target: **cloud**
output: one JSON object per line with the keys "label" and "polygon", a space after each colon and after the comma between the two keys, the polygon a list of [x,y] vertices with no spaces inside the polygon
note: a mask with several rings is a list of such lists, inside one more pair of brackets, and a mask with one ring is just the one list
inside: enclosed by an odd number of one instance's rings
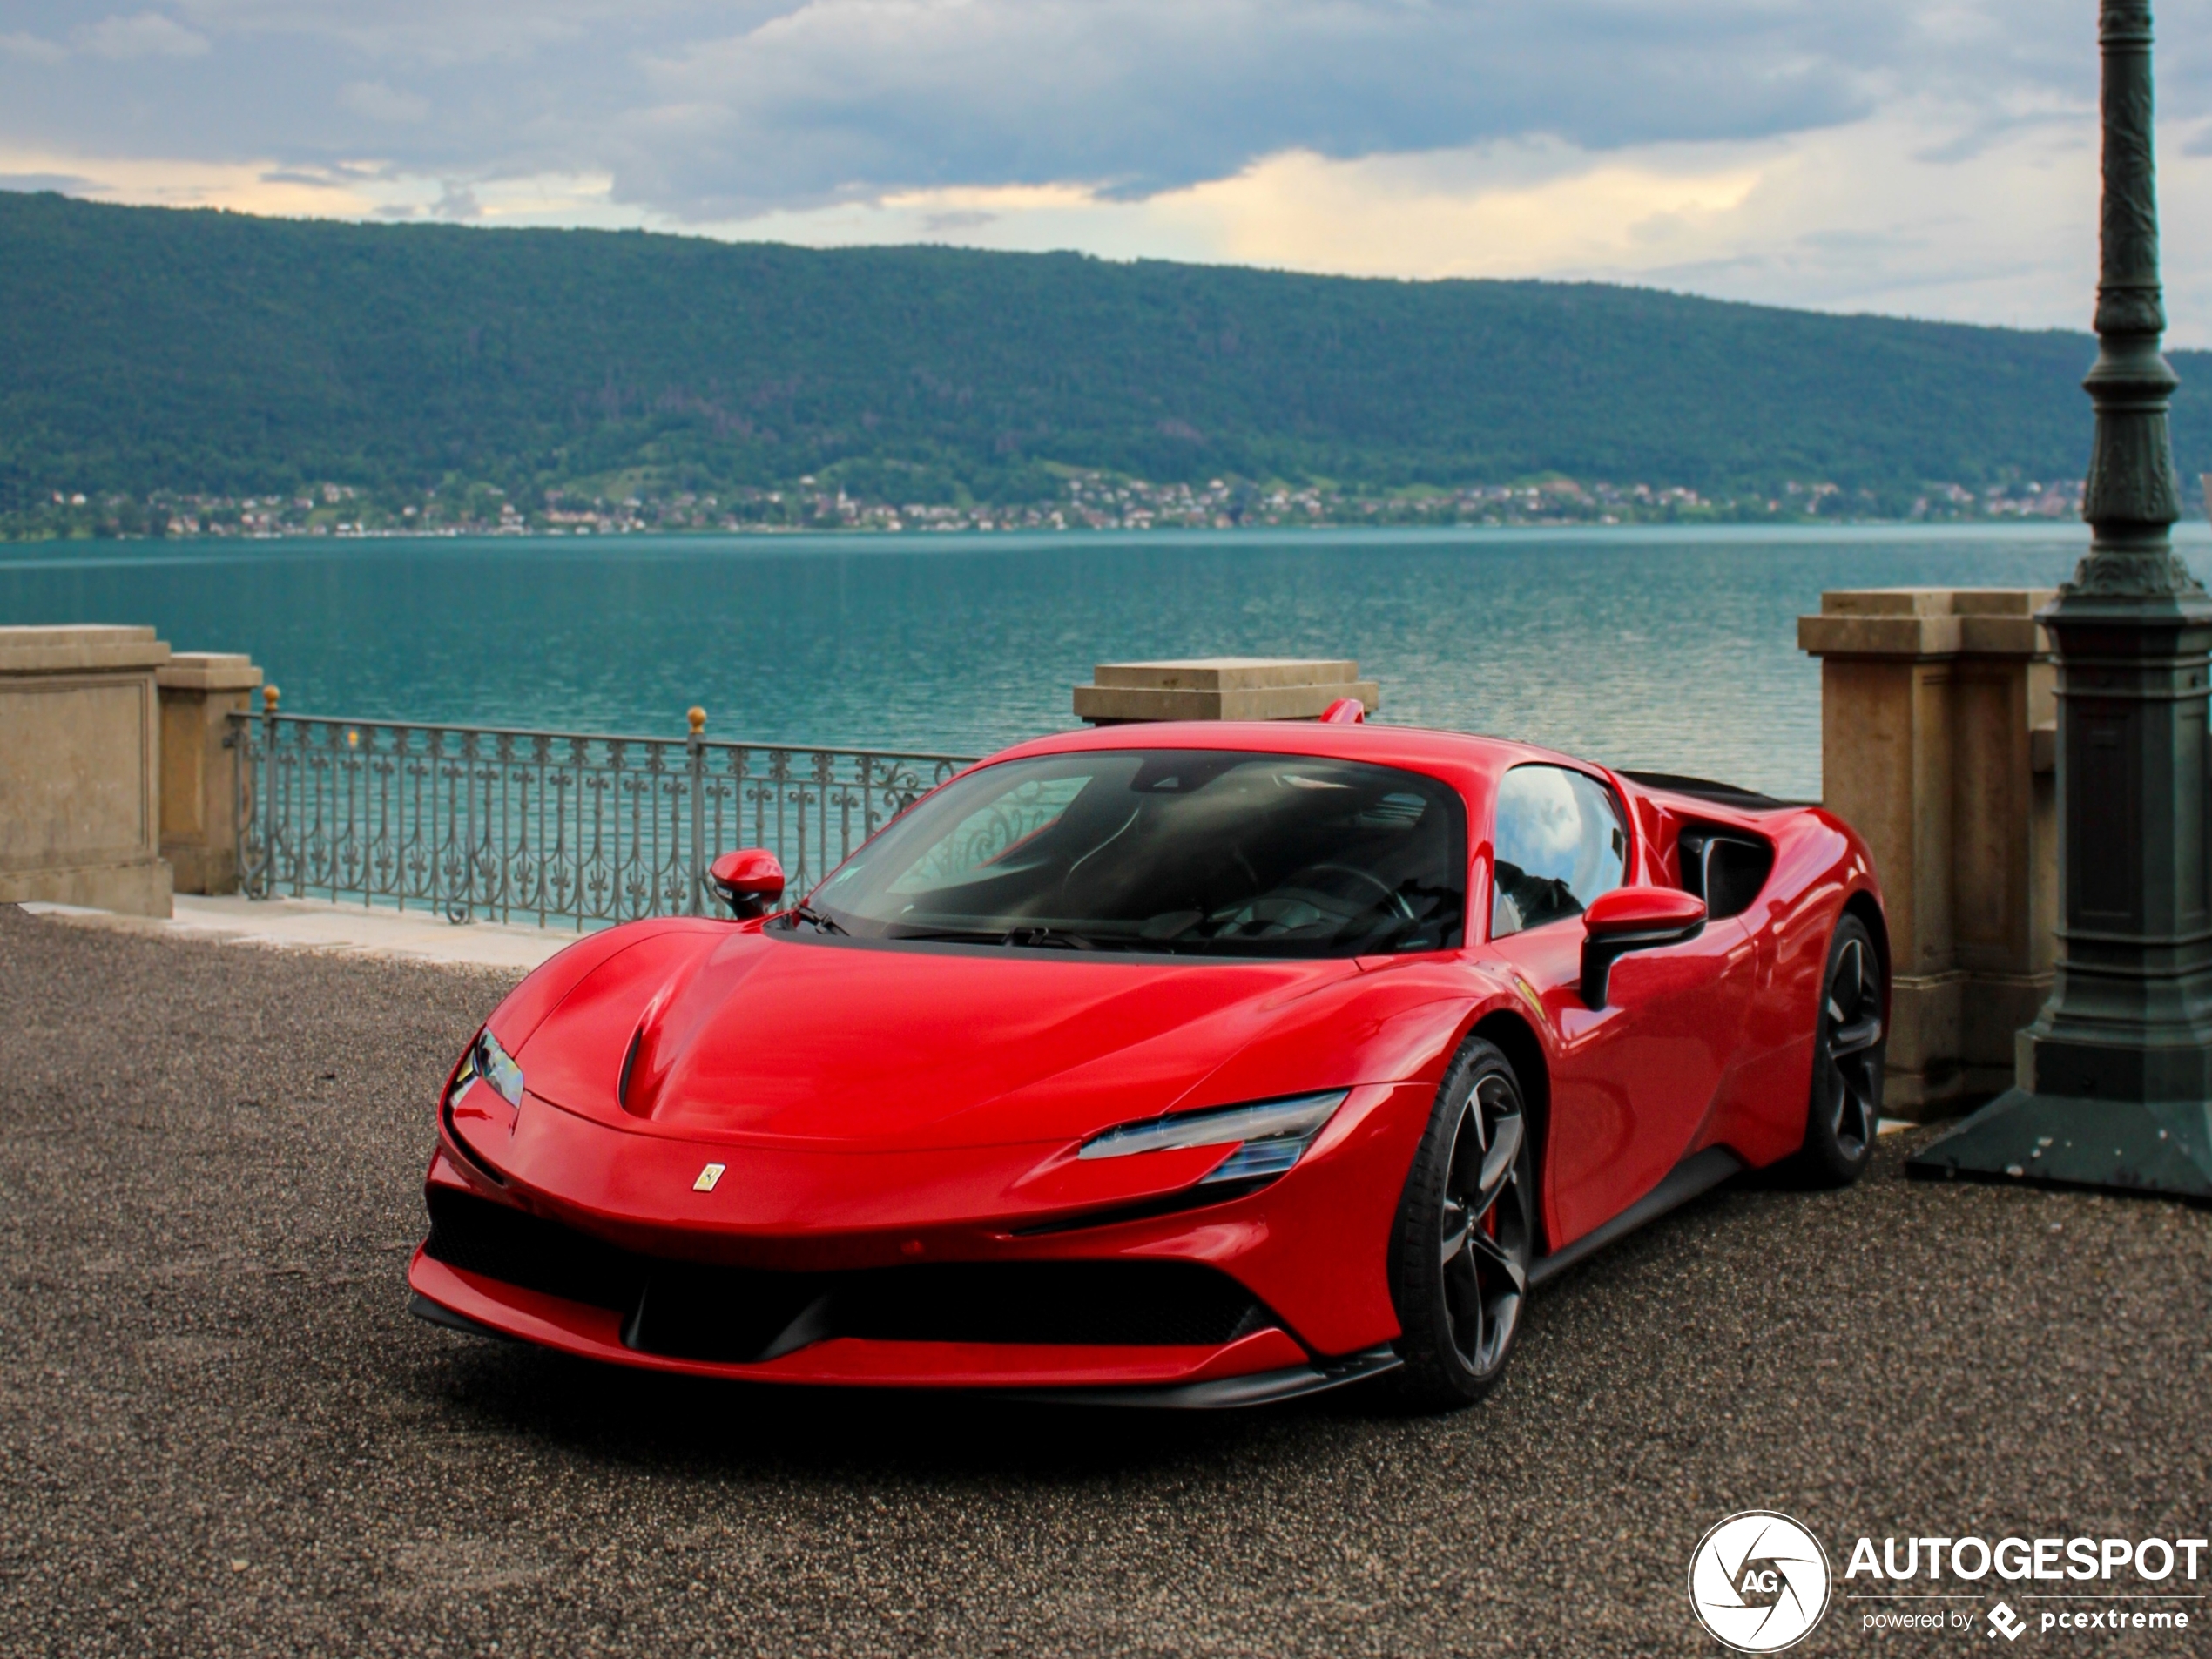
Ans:
{"label": "cloud", "polygon": [[979,229],[992,223],[999,215],[977,208],[961,208],[924,214],[921,220],[922,231],[928,235],[942,235]]}
{"label": "cloud", "polygon": [[[169,0],[181,24],[151,11],[87,31],[113,46],[221,43],[217,62],[132,113],[143,138],[210,156],[249,153],[296,165],[344,153],[384,127],[393,160],[434,176],[496,177],[605,170],[624,202],[696,222],[920,189],[1076,183],[1112,199],[1133,199],[1233,175],[1267,157],[1299,151],[1332,160],[1438,151],[1505,139],[1554,139],[1595,150],[1766,137],[1847,125],[1897,99],[1933,91],[1964,110],[1998,109],[2021,86],[2059,91],[2077,107],[2094,95],[2093,19],[2073,0]],[[114,135],[93,81],[46,86],[0,67],[0,137],[97,146]],[[2212,21],[2212,0],[2172,0],[2166,106],[2212,112],[2212,53],[2187,58]],[[70,0],[20,0],[25,14],[65,12]]]}
{"label": "cloud", "polygon": [[92,181],[78,174],[44,172],[0,172],[0,190],[24,192],[42,192],[81,193],[91,186]]}
{"label": "cloud", "polygon": [[72,39],[80,49],[98,57],[118,60],[147,57],[191,57],[204,55],[211,49],[207,38],[158,13],[145,12],[129,17],[111,17],[73,32]]}
{"label": "cloud", "polygon": [[[2094,122],[2020,122],[1963,160],[1940,159],[1962,117],[1931,97],[1892,104],[1855,123],[1776,137],[1591,150],[1552,138],[1508,139],[1439,152],[1335,159],[1299,150],[1265,158],[1231,176],[1125,203],[1065,187],[918,191],[716,226],[717,233],[826,244],[920,240],[934,218],[956,212],[993,215],[958,240],[1009,251],[1076,247],[1115,258],[1160,257],[1388,278],[1546,278],[1624,282],[1776,305],[1907,314],[2022,327],[2086,327],[2095,278],[2096,137]],[[2212,343],[2212,160],[2183,156],[2171,136],[2162,147],[2167,280],[2175,344]]]}
{"label": "cloud", "polygon": [[13,58],[27,62],[49,64],[60,61],[67,56],[65,49],[55,43],[28,33],[0,33],[0,58]]}
{"label": "cloud", "polygon": [[475,191],[465,185],[448,180],[443,183],[439,199],[425,210],[429,216],[453,221],[469,221],[482,219],[484,210]]}
{"label": "cloud", "polygon": [[637,158],[617,175],[637,198],[714,214],[930,185],[1080,181],[1129,199],[1231,174],[1258,158],[1293,148],[1334,158],[1460,145],[1499,137],[1541,133],[1599,148],[1642,142],[1738,138],[1842,123],[1871,108],[1885,66],[1905,56],[1913,31],[1910,8],[1880,0],[1852,7],[1847,23],[1832,5],[1793,0],[1710,0],[1693,8],[1641,0],[1473,0],[1423,5],[1393,0],[831,0],[809,3],[740,32],[646,58],[643,71],[653,98],[617,128]]}
{"label": "cloud", "polygon": [[430,108],[428,101],[419,94],[395,89],[381,80],[350,83],[339,93],[339,101],[345,108],[376,121],[403,125],[419,124],[428,117]]}
{"label": "cloud", "polygon": [[[0,155],[19,172],[78,174],[110,199],[201,200],[266,211],[684,228],[819,242],[920,239],[1260,263],[1366,273],[1608,276],[1754,299],[2078,324],[2080,280],[2094,267],[2095,17],[2085,0],[179,0],[72,30],[74,0],[16,0],[0,44]],[[2212,0],[2161,0],[2159,71],[2170,280],[2188,286],[2201,222],[2211,270],[2212,57]]]}
{"label": "cloud", "polygon": [[172,0],[197,27],[239,41],[313,43],[317,51],[344,51],[363,64],[441,68],[529,64],[543,70],[547,57],[575,54],[563,69],[595,66],[601,77],[623,71],[623,61],[632,50],[656,50],[746,25],[789,9],[800,0]]}

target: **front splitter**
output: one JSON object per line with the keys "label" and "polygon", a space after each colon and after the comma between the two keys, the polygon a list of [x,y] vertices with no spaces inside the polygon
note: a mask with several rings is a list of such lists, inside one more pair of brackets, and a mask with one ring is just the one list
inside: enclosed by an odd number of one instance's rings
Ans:
{"label": "front splitter", "polygon": [[1231,1409],[1285,1400],[1330,1390],[1385,1374],[1403,1366],[1402,1359],[1392,1347],[1383,1345],[1336,1360],[1179,1386],[1010,1391],[1005,1397],[1043,1403],[1154,1409]]}

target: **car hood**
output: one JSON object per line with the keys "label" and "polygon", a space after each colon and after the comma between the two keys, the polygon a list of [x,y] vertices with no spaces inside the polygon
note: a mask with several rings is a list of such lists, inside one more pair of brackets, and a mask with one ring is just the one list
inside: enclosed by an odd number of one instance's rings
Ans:
{"label": "car hood", "polygon": [[[879,1150],[1063,1140],[1176,1107],[1213,1104],[1204,1086],[1231,1059],[1316,996],[1360,977],[1356,961],[1173,961],[1028,949],[873,946],[746,930],[706,934],[691,929],[645,938],[593,968],[537,1028],[517,1055],[531,1093],[564,1109],[648,1132],[704,1138]],[[1341,1046],[1305,1044],[1282,1091],[1352,1085],[1352,1060]],[[1222,1086],[1247,1088],[1258,1081],[1242,1066]]]}

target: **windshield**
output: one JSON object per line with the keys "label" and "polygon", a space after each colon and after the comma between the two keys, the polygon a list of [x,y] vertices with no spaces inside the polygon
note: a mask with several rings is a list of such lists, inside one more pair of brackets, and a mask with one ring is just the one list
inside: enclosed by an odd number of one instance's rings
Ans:
{"label": "windshield", "polygon": [[1343,760],[1244,752],[1113,750],[1010,761],[971,772],[923,801],[833,873],[792,923],[880,939],[924,939],[1039,948],[1115,949],[1249,956],[1330,956],[1440,949],[1458,945],[1463,926],[1466,849],[1463,807],[1448,785],[1410,772]]}

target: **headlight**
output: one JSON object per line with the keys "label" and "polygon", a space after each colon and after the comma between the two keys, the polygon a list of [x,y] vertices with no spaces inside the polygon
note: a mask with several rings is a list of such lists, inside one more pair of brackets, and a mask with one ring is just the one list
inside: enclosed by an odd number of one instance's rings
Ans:
{"label": "headlight", "polygon": [[1079,1149],[1078,1157],[1090,1159],[1238,1143],[1237,1150],[1203,1178],[1199,1184],[1271,1177],[1290,1170],[1349,1094],[1346,1089],[1233,1107],[1174,1114],[1120,1126],[1095,1136]]}
{"label": "headlight", "polygon": [[455,1081],[451,1095],[455,1097],[472,1082],[482,1079],[512,1106],[519,1107],[524,1089],[523,1069],[509,1055],[488,1027],[480,1031],[471,1045]]}

